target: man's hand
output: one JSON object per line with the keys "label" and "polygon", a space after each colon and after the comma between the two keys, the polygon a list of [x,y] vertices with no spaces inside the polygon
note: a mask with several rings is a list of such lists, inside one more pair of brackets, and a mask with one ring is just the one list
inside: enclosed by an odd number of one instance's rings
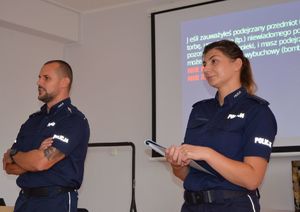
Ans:
{"label": "man's hand", "polygon": [[7,174],[20,175],[28,171],[24,169],[23,168],[16,164],[7,164],[5,168],[5,170]]}
{"label": "man's hand", "polygon": [[6,169],[7,164],[12,164],[13,162],[10,157],[10,150],[9,148],[6,152],[6,153],[3,154],[3,160],[2,158],[3,166],[3,170],[7,170]]}
{"label": "man's hand", "polygon": [[45,139],[41,144],[39,148],[39,150],[43,151],[50,147],[50,145],[51,147],[53,142],[52,137],[48,137],[50,138]]}
{"label": "man's hand", "polygon": [[4,153],[2,161],[3,163],[3,171],[4,169],[6,173],[9,174],[19,175],[25,173],[26,171],[26,170],[22,168],[18,165],[13,163],[12,159],[11,161],[10,153],[11,149],[9,149],[5,152],[7,153]]}
{"label": "man's hand", "polygon": [[45,139],[41,144],[39,148],[39,150],[43,151],[44,152],[44,156],[49,160],[47,161],[54,160],[61,160],[64,156],[64,154],[59,151],[59,150],[54,147],[52,147],[53,142],[52,137],[48,137],[50,138]]}

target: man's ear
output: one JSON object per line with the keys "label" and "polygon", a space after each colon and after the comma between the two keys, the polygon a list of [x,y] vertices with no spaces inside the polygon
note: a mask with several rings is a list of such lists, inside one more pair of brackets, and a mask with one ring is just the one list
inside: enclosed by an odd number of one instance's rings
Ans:
{"label": "man's ear", "polygon": [[70,83],[70,79],[67,77],[63,77],[61,81],[61,86],[65,88],[68,88]]}

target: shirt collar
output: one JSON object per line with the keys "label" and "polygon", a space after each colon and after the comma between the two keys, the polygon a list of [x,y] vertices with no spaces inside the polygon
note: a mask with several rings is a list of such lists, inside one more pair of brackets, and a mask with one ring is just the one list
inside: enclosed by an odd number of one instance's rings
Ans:
{"label": "shirt collar", "polygon": [[[247,92],[245,88],[244,87],[240,87],[240,88],[227,95],[224,99],[224,106],[227,105],[231,105],[238,101],[241,98],[247,94]],[[216,101],[218,101],[218,91],[215,96]]]}
{"label": "shirt collar", "polygon": [[[69,106],[71,104],[71,100],[69,97],[65,99],[52,106],[48,114],[53,114],[57,111],[66,106]],[[41,110],[43,113],[47,113],[47,104],[44,104],[41,108]]]}

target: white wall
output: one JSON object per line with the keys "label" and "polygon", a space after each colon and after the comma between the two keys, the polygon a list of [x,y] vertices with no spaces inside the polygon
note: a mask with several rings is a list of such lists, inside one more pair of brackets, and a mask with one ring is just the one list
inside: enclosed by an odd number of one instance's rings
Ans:
{"label": "white wall", "polygon": [[292,171],[291,160],[299,160],[299,153],[276,153],[271,155],[271,158],[267,172],[260,190],[261,198],[261,204],[264,209],[276,209],[294,211],[294,207],[292,181]]}
{"label": "white wall", "polygon": [[18,29],[20,29],[25,32],[35,34],[52,39],[67,42],[73,42],[79,40],[79,13],[56,6],[40,0],[28,0],[24,1],[14,0],[0,0],[0,25],[4,25]]}
{"label": "white wall", "polygon": [[[16,135],[22,122],[27,118],[29,114],[37,110],[40,105],[36,99],[36,85],[37,75],[43,62],[53,58],[64,58],[71,64],[74,70],[74,84],[72,94],[73,103],[81,109],[88,117],[91,127],[91,142],[132,141],[136,146],[136,196],[137,212],[173,212],[178,211],[182,203],[182,184],[172,176],[168,167],[164,162],[150,160],[150,154],[143,145],[144,139],[151,137],[151,52],[150,21],[149,12],[154,8],[160,8],[164,1],[156,1],[146,1],[136,4],[82,15],[80,42],[72,44],[66,44],[5,28],[0,26],[0,60],[1,64],[0,79],[1,104],[0,137],[0,148],[1,154],[10,146]],[[124,147],[119,148],[109,148],[89,149],[86,165],[86,173],[83,186],[80,192],[79,206],[86,207],[93,212],[103,211],[116,212],[129,211],[131,196],[130,189],[131,149]],[[293,209],[291,187],[290,164],[291,157],[282,158],[278,157],[271,161],[266,180],[262,189],[262,204],[264,208]],[[18,191],[15,185],[15,177],[6,175],[0,171],[1,194],[9,205],[13,205]]]}
{"label": "white wall", "polygon": [[[0,128],[0,150],[1,156],[12,144],[15,139],[21,125],[28,117],[32,113],[38,110],[40,106],[41,106],[37,100],[37,89],[36,82],[38,78],[38,74],[42,64],[48,60],[55,58],[63,58],[64,50],[64,45],[53,41],[8,29],[6,28],[0,27],[0,62],[1,66],[0,75],[0,94],[1,100],[0,109],[1,113]],[[0,196],[4,198],[9,205],[13,205],[19,190],[15,185],[15,176],[8,176],[2,171],[0,171],[0,183],[1,187]]]}
{"label": "white wall", "polygon": [[[153,211],[178,211],[182,201],[181,184],[175,182],[166,165],[160,162],[150,161],[150,153],[145,152],[144,140],[151,137],[151,32],[149,11],[160,4],[149,2],[106,10],[83,15],[81,25],[81,41],[77,44],[69,45],[66,49],[66,57],[74,66],[75,77],[73,101],[77,102],[79,107],[85,111],[91,126],[91,142],[131,141],[136,144],[136,201],[138,211],[148,212]],[[118,175],[113,171],[108,174],[95,173],[95,179],[84,179],[93,181],[99,188],[97,192],[88,194],[95,196],[93,199],[85,200],[86,191],[81,191],[80,206],[86,206],[89,200],[92,211],[108,211],[115,212],[128,211],[130,204],[130,186],[123,190],[119,181],[125,177],[130,184],[130,147],[127,154],[120,154],[116,156],[107,155],[109,162],[102,163],[102,155],[95,159],[94,167],[106,173],[113,165]],[[123,198],[110,198],[114,195],[119,195]],[[119,165],[114,163],[115,160],[119,161]]]}
{"label": "white wall", "polygon": [[[36,83],[40,69],[44,62],[53,59],[59,59],[64,58],[64,54],[65,42],[70,42],[78,39],[79,21],[79,14],[69,11],[65,11],[61,8],[36,0],[21,1],[13,0],[0,0],[0,62],[1,66],[0,73],[0,93],[1,101],[0,108],[1,112],[0,129],[0,152],[1,156],[11,146],[15,139],[21,125],[28,117],[32,113],[38,110],[41,105],[37,99],[37,87]],[[0,197],[5,199],[7,205],[13,205],[18,194],[19,190],[15,183],[16,176],[7,176],[2,170],[0,173]],[[55,19],[50,17],[55,15]],[[47,30],[44,26],[48,26]],[[63,26],[68,25],[68,27]]]}

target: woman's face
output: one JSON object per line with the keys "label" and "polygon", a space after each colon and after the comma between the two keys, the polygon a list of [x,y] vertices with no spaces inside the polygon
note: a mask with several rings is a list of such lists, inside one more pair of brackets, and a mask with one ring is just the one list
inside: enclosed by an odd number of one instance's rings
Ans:
{"label": "woman's face", "polygon": [[204,74],[209,84],[213,87],[220,89],[224,87],[240,86],[240,69],[241,71],[242,62],[239,58],[234,60],[230,58],[217,49],[211,49],[204,55],[203,60]]}

